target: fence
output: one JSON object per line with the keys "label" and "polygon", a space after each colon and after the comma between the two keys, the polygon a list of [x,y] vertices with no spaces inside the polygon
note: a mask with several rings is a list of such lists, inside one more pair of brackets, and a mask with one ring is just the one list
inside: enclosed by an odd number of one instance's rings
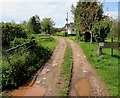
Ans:
{"label": "fence", "polygon": [[[8,49],[3,51],[3,53],[6,57],[7,60],[9,64],[11,64],[10,61],[11,59],[17,55],[23,53],[21,52],[25,51],[29,49],[34,45],[35,41],[36,40],[34,40],[30,41],[30,42],[19,45],[13,48]],[[16,53],[17,51],[17,53],[11,56],[9,56],[9,53],[13,51],[14,51],[17,50]],[[18,50],[20,48],[22,47],[24,48],[19,51]]]}
{"label": "fence", "polygon": [[111,55],[113,55],[113,49],[118,49],[119,52],[120,50],[120,43],[118,42],[102,42],[98,44],[98,54],[101,55],[102,53],[102,48],[111,48]]}
{"label": "fence", "polygon": [[[35,39],[32,39],[32,41],[22,44],[12,48],[2,51],[2,52],[6,57],[7,60],[10,65],[11,63],[10,62],[12,58],[19,54],[23,53],[22,52],[27,50],[31,48],[35,43]],[[43,41],[47,41],[51,39],[51,37],[47,38],[40,38],[42,42]],[[9,56],[9,53],[13,51],[16,51],[17,53],[11,56]],[[24,48],[19,50],[21,51],[17,50],[20,48],[22,47]],[[45,36],[47,35],[42,35]],[[49,35],[48,34],[48,36],[49,36]]]}

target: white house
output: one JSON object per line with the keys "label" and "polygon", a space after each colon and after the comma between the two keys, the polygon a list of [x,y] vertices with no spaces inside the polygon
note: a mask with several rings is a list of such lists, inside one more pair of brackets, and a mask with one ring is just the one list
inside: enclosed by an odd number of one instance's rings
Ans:
{"label": "white house", "polygon": [[71,24],[66,24],[65,27],[64,27],[68,35],[75,35],[76,33],[74,31],[74,23],[69,23]]}

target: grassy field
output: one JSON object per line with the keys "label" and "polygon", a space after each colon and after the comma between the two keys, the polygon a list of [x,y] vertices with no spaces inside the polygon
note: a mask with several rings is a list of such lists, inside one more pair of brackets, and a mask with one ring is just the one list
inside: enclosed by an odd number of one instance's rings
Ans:
{"label": "grassy field", "polygon": [[59,83],[58,81],[57,85],[60,89],[59,95],[62,96],[67,96],[68,94],[69,87],[70,83],[71,76],[72,64],[72,50],[70,46],[68,45],[67,44],[66,51],[64,56],[64,60],[61,67],[61,73],[60,71]]}
{"label": "grassy field", "polygon": [[[118,51],[114,50],[114,54],[115,55],[111,56],[111,49],[103,49],[103,52],[104,54],[100,56],[98,56],[97,50],[98,48],[97,43],[89,43],[81,42],[79,43],[82,48],[84,51],[86,55],[88,60],[92,66],[93,67],[95,68],[98,75],[103,81],[106,85],[106,88],[110,96],[118,96],[118,81],[119,83],[118,78],[118,60],[120,60],[120,54],[119,56]],[[120,75],[120,72],[119,73]]]}

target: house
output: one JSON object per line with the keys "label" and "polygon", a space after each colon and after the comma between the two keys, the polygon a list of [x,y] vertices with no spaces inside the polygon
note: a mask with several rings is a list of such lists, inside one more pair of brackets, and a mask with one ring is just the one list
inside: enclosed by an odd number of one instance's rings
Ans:
{"label": "house", "polygon": [[75,35],[76,34],[74,30],[74,23],[70,22],[72,23],[66,24],[65,24],[64,28],[68,35]]}

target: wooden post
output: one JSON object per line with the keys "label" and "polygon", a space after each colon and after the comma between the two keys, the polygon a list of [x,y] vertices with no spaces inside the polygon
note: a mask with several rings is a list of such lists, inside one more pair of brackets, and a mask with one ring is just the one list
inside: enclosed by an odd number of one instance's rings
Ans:
{"label": "wooden post", "polygon": [[99,45],[98,47],[98,54],[101,55],[102,55],[102,49]]}
{"label": "wooden post", "polygon": [[[113,48],[111,48],[111,55],[113,55]],[[111,38],[111,42],[113,42],[113,38]]]}

